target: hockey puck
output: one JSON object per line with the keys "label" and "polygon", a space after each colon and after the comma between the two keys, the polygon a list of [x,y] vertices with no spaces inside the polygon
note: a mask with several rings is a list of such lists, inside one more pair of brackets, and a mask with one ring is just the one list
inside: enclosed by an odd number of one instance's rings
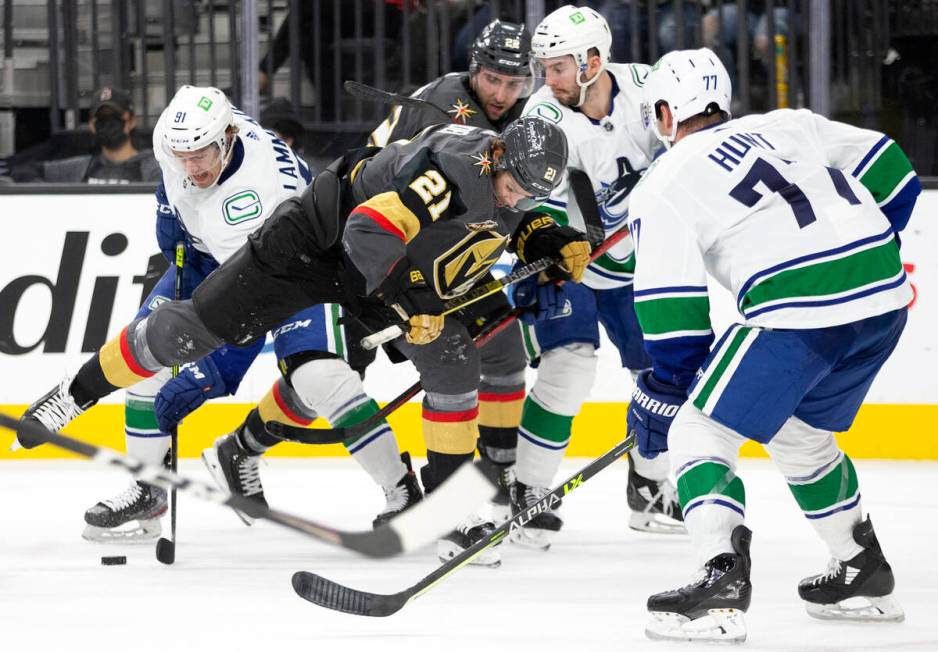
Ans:
{"label": "hockey puck", "polygon": [[102,556],[101,559],[101,565],[124,565],[128,562],[126,556]]}

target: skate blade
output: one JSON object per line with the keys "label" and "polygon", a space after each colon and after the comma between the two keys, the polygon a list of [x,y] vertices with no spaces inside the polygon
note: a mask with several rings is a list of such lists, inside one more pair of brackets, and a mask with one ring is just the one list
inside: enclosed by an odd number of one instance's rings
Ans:
{"label": "skate blade", "polygon": [[632,511],[629,522],[629,528],[636,531],[658,534],[677,535],[683,535],[687,533],[685,527],[682,522],[670,518],[662,514],[657,514]]}
{"label": "skate blade", "polygon": [[833,604],[818,604],[807,602],[805,604],[807,612],[810,616],[823,620],[862,622],[902,622],[904,618],[904,611],[896,600],[890,595],[880,597],[864,597],[858,596]]}
{"label": "skate blade", "polygon": [[[217,486],[227,494],[231,494],[223,471],[219,462],[216,450],[213,447],[208,449],[203,450],[201,457],[205,466],[206,466],[213,478]],[[255,519],[242,511],[232,508],[233,511],[246,526],[252,526]]]}
{"label": "skate blade", "polygon": [[[498,568],[501,564],[501,559],[499,553],[495,550],[491,549],[487,549],[467,563],[471,565],[490,568]],[[462,553],[465,550],[449,540],[439,540],[437,543],[437,555],[441,562],[446,562]]]}
{"label": "skate blade", "polygon": [[83,539],[91,542],[107,544],[148,543],[159,538],[162,532],[161,523],[158,519],[136,521],[130,528],[120,529],[125,527],[120,525],[116,528],[103,528],[86,524],[85,529],[82,534]]}
{"label": "skate blade", "polygon": [[647,637],[654,640],[666,640],[700,642],[723,644],[738,644],[746,641],[747,633],[743,611],[735,609],[709,609],[706,615],[693,620],[683,615],[671,612],[650,612],[645,631]]}

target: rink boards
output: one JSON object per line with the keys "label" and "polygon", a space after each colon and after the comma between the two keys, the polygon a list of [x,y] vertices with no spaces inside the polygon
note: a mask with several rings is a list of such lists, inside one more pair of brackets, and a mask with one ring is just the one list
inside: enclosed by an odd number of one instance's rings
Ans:
{"label": "rink boards", "polygon": [[[0,275],[0,410],[17,414],[67,372],[71,372],[132,317],[143,297],[148,259],[157,251],[154,230],[155,203],[151,195],[124,194],[108,195],[5,195],[0,195],[0,215],[4,215],[5,245]],[[905,459],[938,459],[938,350],[934,341],[938,326],[938,229],[933,218],[938,209],[938,191],[925,191],[903,236],[902,257],[916,292],[907,328],[897,350],[877,379],[851,432],[840,437],[845,450],[857,457]],[[589,403],[575,420],[569,455],[594,456],[603,453],[623,435],[626,401],[631,389],[630,377],[618,366],[616,353],[607,345],[600,349],[599,373]],[[195,455],[220,434],[233,428],[278,375],[272,353],[263,353],[234,397],[208,405],[187,420],[182,428],[181,455]],[[71,425],[69,433],[116,448],[123,447],[123,397],[116,395]],[[417,378],[408,364],[392,365],[381,357],[369,370],[365,386],[379,402],[390,400]],[[419,403],[405,406],[391,419],[402,448],[423,455]],[[736,318],[731,299],[721,292],[713,301],[712,316],[717,333]],[[283,445],[271,453],[287,456],[343,455],[342,446],[311,447]],[[0,457],[64,457],[48,447],[27,453],[7,454],[8,432],[0,433]],[[746,446],[745,454],[761,455],[761,449]]]}

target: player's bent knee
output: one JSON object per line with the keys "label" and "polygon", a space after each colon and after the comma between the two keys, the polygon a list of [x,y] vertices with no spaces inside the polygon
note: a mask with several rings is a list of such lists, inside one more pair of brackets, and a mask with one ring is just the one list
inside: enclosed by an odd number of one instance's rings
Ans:
{"label": "player's bent knee", "polygon": [[765,447],[785,477],[794,478],[808,476],[839,457],[840,451],[832,432],[813,427],[795,417],[790,417],[779,431]]}
{"label": "player's bent knee", "polygon": [[298,367],[290,375],[290,383],[296,393],[307,407],[319,414],[328,418],[338,413],[349,400],[364,394],[364,390],[360,376],[344,360],[335,357],[309,360]]}
{"label": "player's bent knee", "polygon": [[691,403],[687,402],[682,406],[671,425],[668,435],[668,444],[672,470],[676,470],[688,463],[698,459],[713,458],[734,469],[739,449],[746,439],[742,436],[704,414]]}
{"label": "player's bent knee", "polygon": [[223,345],[224,341],[208,329],[194,308],[191,300],[166,302],[157,307],[145,320],[145,350],[162,365],[168,367],[198,360]]}
{"label": "player's bent knee", "polygon": [[565,415],[575,415],[590,393],[595,377],[598,360],[593,345],[589,343],[575,343],[547,351],[542,354],[536,382],[531,392],[544,407],[555,413]]}

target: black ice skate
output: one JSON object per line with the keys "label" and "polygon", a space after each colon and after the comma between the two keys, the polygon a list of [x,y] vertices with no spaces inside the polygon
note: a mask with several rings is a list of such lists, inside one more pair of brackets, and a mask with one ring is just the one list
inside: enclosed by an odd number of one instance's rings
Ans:
{"label": "black ice skate", "polygon": [[891,568],[884,556],[875,534],[870,517],[854,526],[853,538],[864,550],[848,561],[831,559],[826,573],[806,578],[799,583],[798,590],[800,597],[806,601],[807,612],[815,618],[832,620],[901,622],[904,618],[904,612],[892,595],[895,583]]}
{"label": "black ice skate", "polygon": [[[231,494],[253,499],[265,508],[268,506],[259,475],[259,466],[260,454],[243,449],[237,438],[237,431],[216,439],[213,447],[203,451],[202,458],[218,485]],[[253,516],[236,509],[236,513],[246,525],[252,525],[255,520]]]}
{"label": "black ice skate", "polygon": [[[71,377],[65,377],[62,381],[29,407],[21,417],[22,421],[31,421],[39,424],[51,431],[58,431],[94,404],[94,401],[80,407],[71,395],[69,389],[72,381]],[[28,450],[44,443],[33,435],[18,431],[17,438],[13,448],[17,448],[17,443]]]}
{"label": "black ice skate", "polygon": [[116,496],[98,503],[86,511],[84,517],[86,524],[82,537],[90,541],[105,543],[145,542],[158,538],[161,533],[160,518],[167,512],[167,495],[164,489],[141,482],[134,481],[127,490]]}
{"label": "black ice skate", "polygon": [[[561,503],[559,498],[553,503],[537,508],[522,518],[518,527],[512,527],[510,533],[510,539],[514,543],[527,547],[545,551],[549,549],[553,537],[561,528],[564,522],[552,509],[559,507]],[[516,480],[511,489],[511,505],[512,517],[527,510],[547,494],[550,490],[545,488],[530,486]]]}
{"label": "black ice skate", "polygon": [[412,468],[409,452],[403,452],[400,457],[407,469],[405,474],[397,484],[391,487],[385,487],[386,505],[383,511],[379,513],[373,522],[373,527],[377,528],[386,523],[396,516],[419,502],[423,499],[423,494],[415,473]]}
{"label": "black ice skate", "polygon": [[747,635],[743,613],[749,608],[751,599],[750,556],[751,531],[741,524],[735,528],[731,536],[731,543],[735,553],[723,553],[706,562],[699,578],[693,583],[683,587],[650,596],[647,603],[650,617],[645,632],[649,638],[658,639],[742,643]]}
{"label": "black ice skate", "polygon": [[[437,546],[438,557],[444,562],[453,558],[479,541],[490,536],[495,529],[494,524],[477,515],[472,515],[460,523],[454,530],[438,541]],[[490,547],[472,559],[468,564],[496,568],[501,564],[500,555],[494,547]]]}
{"label": "black ice skate", "polygon": [[631,454],[628,457],[629,469],[627,491],[627,502],[631,512],[629,527],[634,530],[647,532],[669,534],[685,534],[686,530],[682,523],[683,518],[675,487],[668,479],[659,482],[644,477],[635,472]]}
{"label": "black ice skate", "polygon": [[[515,480],[513,462],[503,462],[493,459],[486,447],[480,442],[478,446],[479,456],[479,463],[478,467],[492,483],[497,484],[498,492],[492,500],[492,517],[496,522],[501,523],[508,519],[510,515],[510,490]],[[498,451],[504,449],[494,449]]]}

